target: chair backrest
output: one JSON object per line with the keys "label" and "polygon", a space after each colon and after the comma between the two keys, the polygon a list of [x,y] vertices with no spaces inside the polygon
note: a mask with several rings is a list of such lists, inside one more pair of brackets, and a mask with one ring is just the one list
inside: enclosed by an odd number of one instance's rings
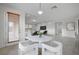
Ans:
{"label": "chair backrest", "polygon": [[36,31],[31,35],[38,35],[38,33],[37,32],[39,31]]}
{"label": "chair backrest", "polygon": [[47,34],[47,31],[44,31],[43,34]]}

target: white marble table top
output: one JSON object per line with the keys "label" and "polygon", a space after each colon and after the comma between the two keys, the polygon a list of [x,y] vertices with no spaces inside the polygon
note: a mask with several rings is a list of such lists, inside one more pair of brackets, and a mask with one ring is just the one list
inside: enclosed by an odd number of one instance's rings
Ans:
{"label": "white marble table top", "polygon": [[[34,42],[46,42],[52,40],[52,37],[44,35],[43,34],[40,38],[37,34],[37,36],[28,36],[28,39]],[[26,36],[26,38],[27,38],[27,37]]]}

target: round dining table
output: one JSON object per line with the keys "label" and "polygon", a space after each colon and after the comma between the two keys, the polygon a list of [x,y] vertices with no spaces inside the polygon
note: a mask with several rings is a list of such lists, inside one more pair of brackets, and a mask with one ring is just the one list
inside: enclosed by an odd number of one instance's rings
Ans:
{"label": "round dining table", "polygon": [[28,39],[33,42],[37,42],[38,44],[38,55],[42,55],[42,43],[45,42],[52,40],[52,37],[46,35],[38,36],[40,35],[36,35],[34,36],[28,36]]}

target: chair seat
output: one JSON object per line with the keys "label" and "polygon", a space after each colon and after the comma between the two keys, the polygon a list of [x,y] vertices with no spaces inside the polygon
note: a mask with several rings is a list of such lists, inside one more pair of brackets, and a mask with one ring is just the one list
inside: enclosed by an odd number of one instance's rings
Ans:
{"label": "chair seat", "polygon": [[63,54],[62,53],[62,43],[61,43],[57,41],[48,41],[50,42],[46,42],[42,44],[44,47],[46,49],[59,55]]}

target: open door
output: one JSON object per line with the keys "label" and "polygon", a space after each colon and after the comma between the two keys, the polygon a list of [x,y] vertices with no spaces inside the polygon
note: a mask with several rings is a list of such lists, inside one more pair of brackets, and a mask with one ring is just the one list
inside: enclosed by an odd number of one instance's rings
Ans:
{"label": "open door", "polygon": [[8,42],[14,42],[19,40],[19,14],[12,13],[8,12],[8,17],[9,29],[9,38]]}

